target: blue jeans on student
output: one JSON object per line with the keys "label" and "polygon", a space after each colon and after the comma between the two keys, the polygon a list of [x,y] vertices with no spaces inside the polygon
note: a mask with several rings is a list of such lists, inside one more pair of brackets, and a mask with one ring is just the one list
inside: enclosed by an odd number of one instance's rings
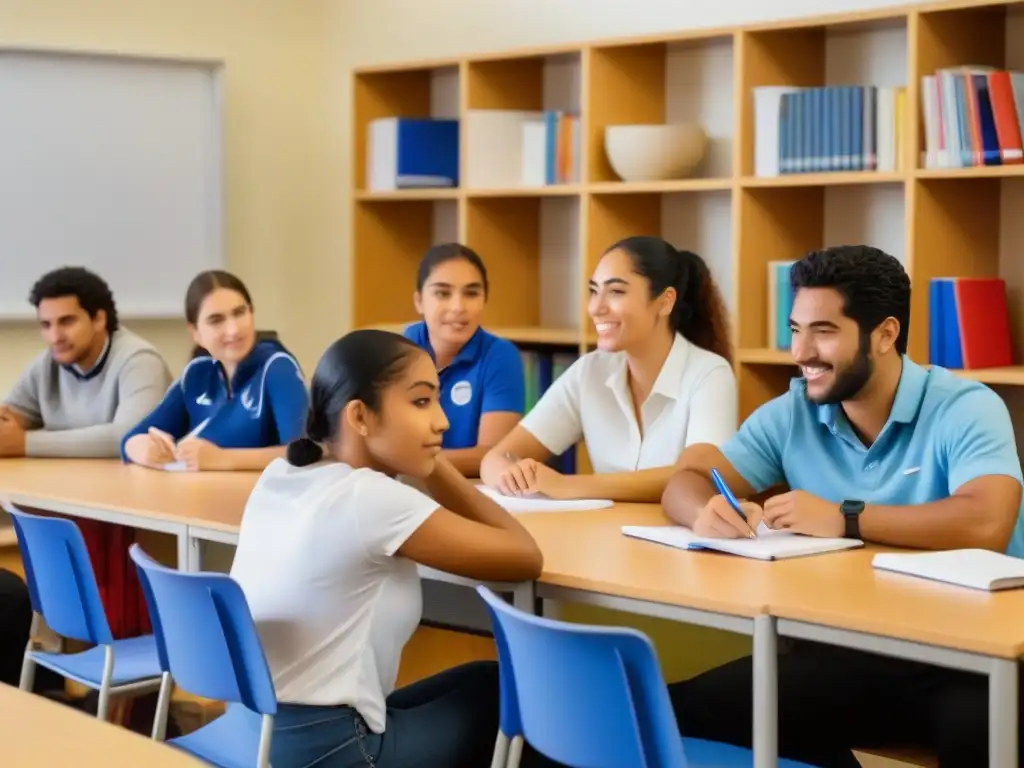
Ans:
{"label": "blue jeans on student", "polygon": [[476,768],[489,766],[498,730],[499,696],[498,670],[496,662],[482,661],[455,667],[397,690],[387,698],[386,726],[383,734],[373,734],[356,710],[347,706],[328,707],[281,704],[276,715],[271,746],[271,764],[276,768]]}

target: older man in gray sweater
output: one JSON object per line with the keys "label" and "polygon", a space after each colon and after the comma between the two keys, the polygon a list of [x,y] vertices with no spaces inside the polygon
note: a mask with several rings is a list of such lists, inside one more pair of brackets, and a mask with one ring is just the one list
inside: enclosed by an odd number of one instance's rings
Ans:
{"label": "older man in gray sweater", "polygon": [[33,287],[29,299],[35,307],[46,349],[26,369],[0,406],[0,457],[116,458],[122,436],[157,405],[172,381],[166,362],[152,345],[120,326],[113,295],[103,279],[81,267],[64,267],[44,275]]}

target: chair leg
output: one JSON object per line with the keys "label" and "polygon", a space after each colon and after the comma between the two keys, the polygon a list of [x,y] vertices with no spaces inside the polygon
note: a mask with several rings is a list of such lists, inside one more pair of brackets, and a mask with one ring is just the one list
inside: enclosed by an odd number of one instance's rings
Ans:
{"label": "chair leg", "polygon": [[509,748],[509,739],[499,728],[492,760],[491,768],[506,768],[507,764]]}
{"label": "chair leg", "polygon": [[273,715],[263,715],[261,722],[260,739],[258,753],[258,768],[270,768],[270,751],[273,726]]}
{"label": "chair leg", "polygon": [[113,669],[114,663],[113,648],[109,645],[105,647],[105,656],[104,665],[100,688],[98,694],[97,717],[100,720],[106,720],[108,711],[111,691]]}
{"label": "chair leg", "polygon": [[516,736],[511,740],[507,764],[508,768],[519,768],[522,755],[523,745],[524,741],[522,736]]}
{"label": "chair leg", "polygon": [[169,710],[171,698],[173,690],[173,680],[169,672],[162,673],[161,685],[159,691],[157,704],[155,709],[152,733],[152,739],[159,741],[164,741],[166,734],[166,726],[169,715]]}
{"label": "chair leg", "polygon": [[29,636],[23,658],[23,662],[19,682],[19,688],[24,691],[32,691],[34,686],[35,671],[36,665],[34,661],[31,657],[31,652],[35,650],[35,637],[38,631],[40,620],[39,613],[33,612],[30,625]]}

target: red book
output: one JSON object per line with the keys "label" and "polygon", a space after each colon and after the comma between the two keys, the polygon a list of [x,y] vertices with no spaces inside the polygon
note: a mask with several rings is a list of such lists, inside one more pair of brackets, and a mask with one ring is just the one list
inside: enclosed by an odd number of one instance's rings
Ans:
{"label": "red book", "polygon": [[954,292],[963,358],[963,369],[971,369],[1004,367],[1013,365],[1005,282],[998,278],[970,277],[957,277],[954,282]]}

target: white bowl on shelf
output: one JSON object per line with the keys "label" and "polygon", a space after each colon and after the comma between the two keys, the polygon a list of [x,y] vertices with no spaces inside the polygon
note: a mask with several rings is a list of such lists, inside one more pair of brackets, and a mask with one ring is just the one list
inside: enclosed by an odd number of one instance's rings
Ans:
{"label": "white bowl on shelf", "polygon": [[699,167],[707,152],[708,138],[703,128],[695,123],[609,125],[605,130],[605,151],[612,169],[623,181],[632,182],[670,180],[687,178]]}

